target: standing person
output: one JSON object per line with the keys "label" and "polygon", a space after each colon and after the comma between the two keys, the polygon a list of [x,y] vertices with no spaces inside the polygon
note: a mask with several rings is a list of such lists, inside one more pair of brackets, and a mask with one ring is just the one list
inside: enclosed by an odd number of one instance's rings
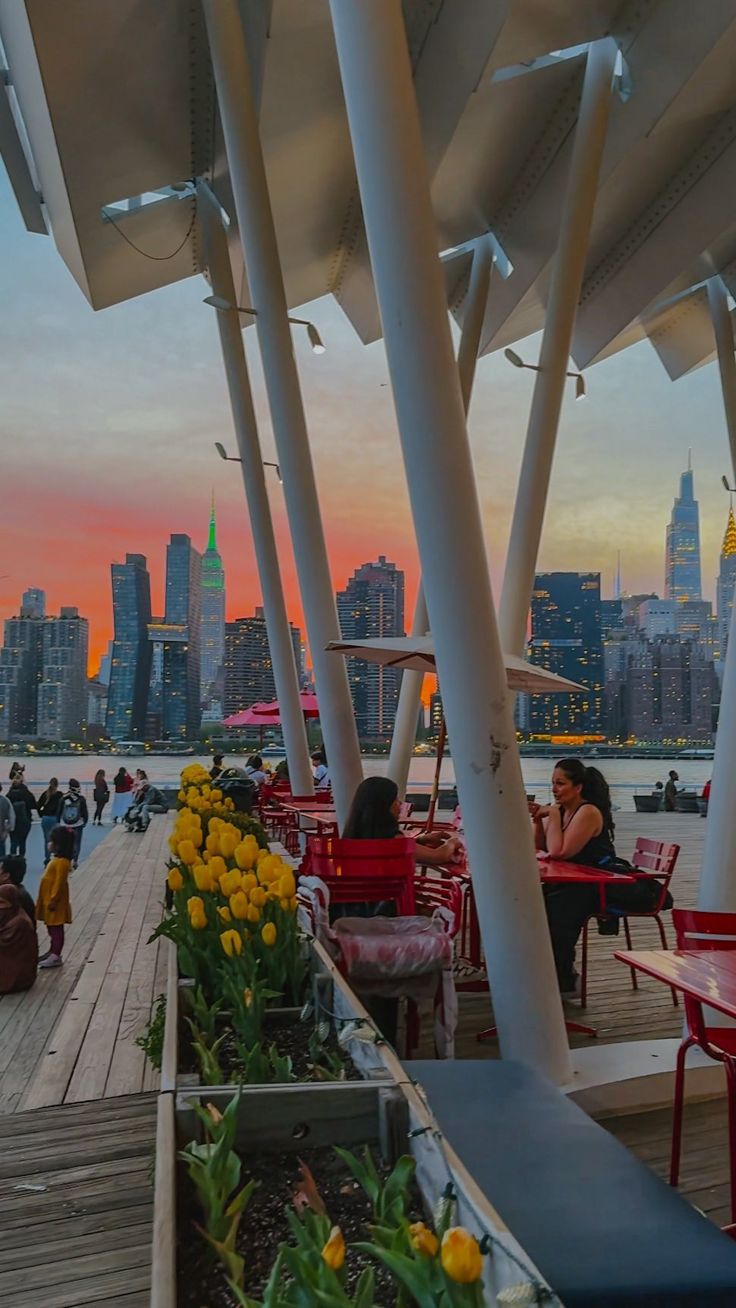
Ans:
{"label": "standing person", "polygon": [[38,963],[38,948],[35,927],[22,907],[18,890],[9,881],[0,885],[0,994],[16,993],[30,989],[35,982]]}
{"label": "standing person", "polygon": [[73,869],[78,866],[83,830],[89,820],[86,800],[81,793],[80,782],[72,777],[69,782],[69,788],[63,799],[60,821],[63,826],[70,829],[74,836],[72,859]]}
{"label": "standing person", "polygon": [[41,879],[36,907],[37,921],[46,923],[49,934],[49,949],[40,957],[39,968],[54,968],[62,965],[62,957],[64,942],[64,926],[72,921],[68,882],[71,871],[75,842],[73,829],[57,825],[49,835],[50,860]]}
{"label": "standing person", "polygon": [[38,802],[38,811],[40,816],[44,841],[44,860],[48,861],[49,856],[48,839],[50,832],[60,820],[64,797],[56,777],[52,777],[49,782],[49,786],[42,794]]}
{"label": "standing person", "polygon": [[93,824],[102,825],[102,815],[106,805],[109,800],[110,792],[106,779],[104,770],[100,768],[95,775],[94,782],[93,797],[95,801],[95,811],[93,817]]}
{"label": "standing person", "polygon": [[679,773],[670,769],[667,782],[664,789],[664,810],[668,812],[674,812],[677,808],[677,781],[679,781]]}
{"label": "standing person", "polygon": [[318,790],[325,790],[329,789],[331,784],[325,751],[323,748],[314,750],[311,754],[315,787]]}
{"label": "standing person", "polygon": [[0,856],[5,854],[7,837],[12,835],[15,825],[15,812],[10,802],[6,796],[2,795],[2,787],[0,784]]}
{"label": "standing person", "polygon": [[213,764],[210,770],[210,777],[215,782],[224,770],[224,756],[219,753],[213,756]]}
{"label": "standing person", "polygon": [[112,818],[113,824],[117,824],[120,819],[124,818],[133,800],[133,779],[125,767],[121,765],[113,780],[114,796],[112,810]]}
{"label": "standing person", "polygon": [[15,812],[15,827],[11,835],[10,848],[11,854],[25,856],[27,838],[31,828],[33,811],[37,809],[37,801],[25,783],[23,770],[17,771],[8,791],[8,798]]}
{"label": "standing person", "polygon": [[14,761],[10,768],[9,777],[9,782],[11,783],[15,780],[16,776],[24,774],[24,765],[17,761]]}

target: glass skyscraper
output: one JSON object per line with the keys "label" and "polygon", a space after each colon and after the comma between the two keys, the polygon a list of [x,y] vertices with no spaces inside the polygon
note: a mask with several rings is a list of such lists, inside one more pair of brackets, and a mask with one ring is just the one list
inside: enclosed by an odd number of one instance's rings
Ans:
{"label": "glass skyscraper", "polygon": [[719,634],[719,655],[721,663],[725,662],[725,657],[731,623],[732,611],[736,589],[736,523],[732,508],[729,508],[728,520],[721,551],[719,575],[717,582],[717,611]]}
{"label": "glass skyscraper", "polygon": [[666,557],[665,598],[677,601],[701,600],[701,578],[698,503],[694,497],[693,472],[689,462],[688,469],[680,475],[680,495],[675,499],[670,522],[666,531]]}
{"label": "glass skyscraper", "polygon": [[536,736],[587,736],[600,734],[602,730],[603,668],[600,585],[600,573],[537,573],[531,604],[531,636],[529,644],[530,662],[586,687],[584,692],[529,696],[528,730]]}
{"label": "glass skyscraper", "polygon": [[213,496],[209,527],[208,545],[202,559],[201,621],[200,643],[201,665],[201,692],[204,700],[209,699],[212,693],[211,689],[222,669],[225,652],[225,582],[222,560],[217,547],[215,508]]}
{"label": "glass skyscraper", "polygon": [[151,620],[150,579],[145,556],[138,554],[126,554],[125,563],[111,564],[114,630],[106,719],[106,735],[113,740],[141,740],[145,738],[146,716],[150,677],[152,648],[148,638],[148,626]]}
{"label": "glass skyscraper", "polygon": [[[404,573],[382,555],[377,561],[361,565],[349,580],[344,591],[337,593],[337,607],[342,635],[344,640],[404,636]],[[350,658],[347,665],[354,709],[359,736],[373,737],[386,735],[394,726],[401,674],[398,669]]]}
{"label": "glass skyscraper", "polygon": [[200,691],[200,647],[202,558],[187,535],[174,532],[167,547],[165,615],[163,623],[152,623],[149,629],[149,639],[163,646],[162,729],[164,739],[193,739],[198,734],[201,718]]}

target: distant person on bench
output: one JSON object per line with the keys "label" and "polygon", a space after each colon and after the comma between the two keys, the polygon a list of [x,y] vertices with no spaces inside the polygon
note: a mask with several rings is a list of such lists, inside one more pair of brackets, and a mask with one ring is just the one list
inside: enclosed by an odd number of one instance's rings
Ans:
{"label": "distant person on bench", "polygon": [[145,832],[149,825],[152,814],[162,814],[168,812],[168,804],[162,792],[152,785],[146,778],[139,787],[134,805],[130,808],[125,818],[126,825],[130,831]]}
{"label": "distant person on bench", "polygon": [[676,771],[670,769],[667,783],[664,789],[664,810],[668,812],[673,812],[677,810],[677,796],[678,792],[676,784],[680,777]]}

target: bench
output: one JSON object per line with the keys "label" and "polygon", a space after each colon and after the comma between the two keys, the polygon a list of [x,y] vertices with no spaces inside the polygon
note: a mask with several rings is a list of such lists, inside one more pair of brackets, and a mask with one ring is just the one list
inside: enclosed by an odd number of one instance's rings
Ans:
{"label": "bench", "polygon": [[666,1304],[670,1308],[698,1308],[736,1304],[736,1245],[548,1081],[515,1061],[411,1062],[412,1077],[419,1083],[446,1138],[508,1227],[567,1308],[625,1308]]}

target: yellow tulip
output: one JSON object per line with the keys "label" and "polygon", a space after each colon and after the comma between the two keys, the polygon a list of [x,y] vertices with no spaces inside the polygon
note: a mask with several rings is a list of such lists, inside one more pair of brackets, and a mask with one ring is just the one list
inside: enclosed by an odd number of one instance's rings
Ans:
{"label": "yellow tulip", "polygon": [[238,837],[228,832],[224,831],[220,833],[220,852],[225,859],[231,859],[238,843]]}
{"label": "yellow tulip", "polygon": [[225,808],[229,811],[233,811],[235,807],[234,801],[228,796],[224,801]]}
{"label": "yellow tulip", "polygon": [[439,1243],[437,1236],[422,1222],[414,1222],[409,1228],[412,1245],[418,1252],[429,1257],[434,1257],[438,1251]]}
{"label": "yellow tulip", "polygon": [[256,861],[259,864],[266,858],[270,856],[270,851],[265,848],[260,848],[257,850]]}
{"label": "yellow tulip", "polygon": [[214,877],[218,880],[228,871],[227,866],[224,859],[218,854],[211,854],[209,862]]}
{"label": "yellow tulip", "polygon": [[243,999],[246,1010],[252,1006],[253,998],[253,991],[249,988],[245,988],[243,994]]}
{"label": "yellow tulip", "polygon": [[196,849],[200,849],[203,842],[203,835],[200,827],[193,825],[190,829],[190,838]]}
{"label": "yellow tulip", "polygon": [[204,901],[198,896],[193,896],[187,899],[187,910],[190,916],[194,913],[203,912],[205,911]]}
{"label": "yellow tulip", "polygon": [[233,894],[229,901],[232,914],[237,920],[244,920],[247,916],[249,905],[248,897],[241,890]]}
{"label": "yellow tulip", "polygon": [[246,918],[250,923],[257,924],[260,920],[260,911],[255,905],[249,904],[247,911]]}
{"label": "yellow tulip", "polygon": [[240,884],[241,882],[241,888],[248,894],[258,886],[256,875],[250,872],[246,872],[241,875]]}
{"label": "yellow tulip", "polygon": [[281,907],[284,912],[288,912],[290,904],[290,898],[280,898],[279,902]]}
{"label": "yellow tulip", "polygon": [[219,832],[210,830],[210,831],[206,838],[206,847],[211,854],[221,854]]}
{"label": "yellow tulip", "polygon": [[[228,899],[236,894],[241,888],[240,873],[235,869],[230,870],[223,870],[218,879],[221,893]],[[216,861],[213,858],[212,862]]]}
{"label": "yellow tulip", "polygon": [[197,854],[193,844],[188,838],[179,842],[178,851],[177,851],[179,859],[188,866],[192,866],[197,860]]}
{"label": "yellow tulip", "polygon": [[240,933],[234,929],[230,929],[220,934],[220,939],[223,950],[228,957],[232,957],[234,953],[239,956],[242,951],[243,943]]}
{"label": "yellow tulip", "polygon": [[196,887],[199,891],[206,892],[214,892],[216,885],[209,865],[202,863],[196,863],[192,869],[192,873]]}
{"label": "yellow tulip", "polygon": [[225,906],[218,906],[217,912],[222,922],[228,924],[232,921],[232,915],[229,907]]}
{"label": "yellow tulip", "polygon": [[169,848],[173,854],[177,854],[178,845],[180,836],[175,827],[173,832],[168,839]]}
{"label": "yellow tulip", "polygon": [[339,1226],[332,1226],[327,1242],[323,1247],[321,1253],[322,1259],[331,1270],[336,1271],[341,1269],[345,1260],[345,1242]]}
{"label": "yellow tulip", "polygon": [[282,897],[290,898],[296,894],[296,884],[294,876],[291,871],[287,871],[281,877],[278,883],[280,893]]}
{"label": "yellow tulip", "polygon": [[265,903],[267,897],[266,893],[262,887],[256,886],[249,893],[250,903],[261,909]]}
{"label": "yellow tulip", "polygon": [[463,1227],[454,1227],[448,1229],[443,1237],[441,1247],[441,1261],[443,1269],[450,1279],[462,1284],[471,1284],[479,1280],[482,1273],[483,1257],[477,1240]]}
{"label": "yellow tulip", "polygon": [[272,948],[275,945],[277,937],[277,929],[275,923],[271,922],[267,922],[261,930],[261,937],[265,945]]}
{"label": "yellow tulip", "polygon": [[253,855],[251,847],[243,841],[236,845],[234,851],[234,855],[238,868],[248,873],[253,864]]}
{"label": "yellow tulip", "polygon": [[170,890],[174,892],[182,890],[184,885],[183,878],[178,867],[173,867],[169,872],[167,878],[167,883]]}
{"label": "yellow tulip", "polygon": [[201,930],[207,927],[207,920],[205,912],[197,912],[190,915],[190,925],[195,930]]}
{"label": "yellow tulip", "polygon": [[183,789],[179,789],[177,797],[179,802],[184,804],[186,797],[186,795]]}
{"label": "yellow tulip", "polygon": [[223,794],[221,790],[217,788],[212,788],[210,791],[210,797],[212,801],[216,803],[222,800]]}

